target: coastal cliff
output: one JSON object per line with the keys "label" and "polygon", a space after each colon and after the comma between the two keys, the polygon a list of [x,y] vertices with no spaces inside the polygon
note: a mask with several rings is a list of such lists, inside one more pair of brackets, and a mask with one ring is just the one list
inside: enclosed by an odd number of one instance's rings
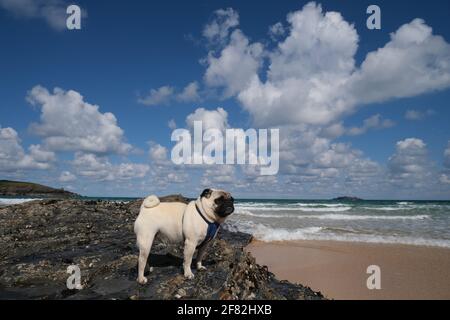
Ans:
{"label": "coastal cliff", "polygon": [[[154,242],[149,262],[153,269],[150,273],[147,266],[149,283],[144,286],[136,284],[137,270],[137,252],[133,224],[139,210],[141,200],[126,203],[106,201],[86,201],[74,199],[36,201],[0,208],[0,299],[323,299],[322,295],[304,286],[278,280],[266,267],[256,264],[255,259],[242,249],[251,241],[251,235],[227,231],[223,227],[207,254],[205,264],[207,271],[194,271],[196,277],[192,280],[186,280],[181,273],[182,257],[182,246],[166,244],[158,239]],[[81,271],[82,290],[68,290],[65,282],[69,276],[66,269],[71,265],[77,265]]]}
{"label": "coastal cliff", "polygon": [[0,180],[0,196],[17,197],[45,198],[74,198],[79,197],[79,195],[62,189],[57,189],[42,185],[34,183],[17,181]]}

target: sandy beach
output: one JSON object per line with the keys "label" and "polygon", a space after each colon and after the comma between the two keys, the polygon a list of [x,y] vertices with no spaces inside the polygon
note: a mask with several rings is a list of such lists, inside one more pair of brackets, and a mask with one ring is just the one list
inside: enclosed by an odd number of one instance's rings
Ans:
{"label": "sandy beach", "polygon": [[[450,249],[434,247],[403,245],[376,244],[324,241],[299,241],[267,242],[253,241],[247,248],[253,255],[259,264],[267,265],[272,272],[279,278],[309,286],[314,290],[319,291],[328,298],[338,299],[450,299]],[[368,265],[378,265],[381,270],[381,290],[368,290],[366,283],[369,276],[366,272]]]}

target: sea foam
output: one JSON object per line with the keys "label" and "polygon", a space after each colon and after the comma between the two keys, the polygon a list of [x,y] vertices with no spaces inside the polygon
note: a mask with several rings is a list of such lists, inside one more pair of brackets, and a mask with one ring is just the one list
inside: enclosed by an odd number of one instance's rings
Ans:
{"label": "sea foam", "polygon": [[420,220],[432,218],[428,215],[361,215],[339,214],[319,214],[315,215],[293,214],[277,214],[255,213],[249,210],[238,208],[235,214],[239,215],[243,215],[255,217],[266,218],[284,218],[307,219],[332,220]]}
{"label": "sea foam", "polygon": [[41,199],[31,199],[13,198],[0,198],[0,205],[12,205],[19,204],[31,201],[38,200],[43,200]]}

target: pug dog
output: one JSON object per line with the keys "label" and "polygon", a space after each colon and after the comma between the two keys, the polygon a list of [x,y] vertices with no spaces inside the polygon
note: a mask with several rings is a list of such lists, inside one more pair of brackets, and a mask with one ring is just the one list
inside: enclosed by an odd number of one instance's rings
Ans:
{"label": "pug dog", "polygon": [[137,239],[137,244],[139,249],[138,268],[138,276],[137,281],[141,284],[146,284],[148,280],[144,275],[144,271],[154,238],[157,234],[161,234],[167,240],[173,242],[184,242],[184,260],[183,264],[184,276],[189,279],[195,278],[191,268],[192,259],[196,249],[198,249],[196,264],[197,271],[207,269],[202,265],[202,261],[206,252],[207,247],[214,238],[221,224],[225,221],[228,216],[234,212],[234,200],[230,193],[222,190],[210,189],[205,189],[197,199],[186,204],[179,202],[161,202],[156,196],[152,195],[146,198],[141,205],[140,212],[134,224],[134,229]]}

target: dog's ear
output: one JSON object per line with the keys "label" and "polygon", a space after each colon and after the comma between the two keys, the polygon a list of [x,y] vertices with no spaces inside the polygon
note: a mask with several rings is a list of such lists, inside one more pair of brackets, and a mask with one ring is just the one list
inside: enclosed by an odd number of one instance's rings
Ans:
{"label": "dog's ear", "polygon": [[212,190],[210,189],[207,189],[203,190],[203,191],[200,196],[201,197],[209,198],[211,196],[212,192]]}

